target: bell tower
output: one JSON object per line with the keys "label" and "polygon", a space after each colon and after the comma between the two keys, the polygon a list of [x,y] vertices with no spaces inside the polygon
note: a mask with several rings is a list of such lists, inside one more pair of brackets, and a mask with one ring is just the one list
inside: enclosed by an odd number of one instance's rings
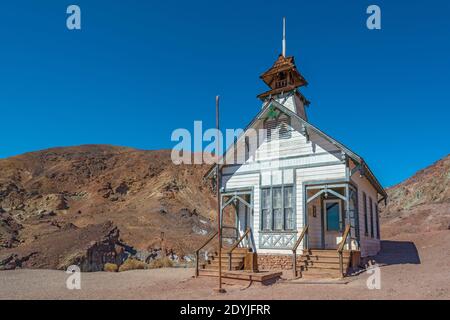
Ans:
{"label": "bell tower", "polygon": [[301,117],[307,121],[307,117],[305,107],[309,105],[309,101],[302,95],[298,88],[305,86],[308,84],[304,77],[300,73],[297,68],[293,56],[286,57],[286,37],[285,18],[283,18],[283,29],[282,52],[278,57],[273,66],[260,76],[264,83],[270,87],[271,89],[257,96],[265,103],[268,100],[272,98],[276,100],[292,111],[296,113]]}

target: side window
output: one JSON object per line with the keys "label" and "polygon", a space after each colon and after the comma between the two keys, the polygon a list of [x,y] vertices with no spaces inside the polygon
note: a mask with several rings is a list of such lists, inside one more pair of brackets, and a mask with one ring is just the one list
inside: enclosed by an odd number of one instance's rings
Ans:
{"label": "side window", "polygon": [[283,216],[282,189],[281,187],[277,187],[272,189],[273,196],[273,200],[272,204],[273,208],[274,230],[283,230]]}
{"label": "side window", "polygon": [[262,189],[261,194],[262,192],[262,200],[261,202],[262,206],[261,211],[262,209],[262,229],[265,230],[271,230],[272,228],[272,223],[271,202],[271,189],[269,188],[265,188],[267,189]]}
{"label": "side window", "polygon": [[288,230],[294,230],[295,228],[295,224],[294,203],[294,197],[293,188],[292,186],[290,187],[285,187],[284,190],[284,207],[285,229]]}
{"label": "side window", "polygon": [[372,238],[374,238],[374,225],[373,220],[374,222],[373,217],[373,202],[371,197],[370,199],[370,233]]}
{"label": "side window", "polygon": [[365,235],[366,236],[370,235],[369,234],[368,229],[368,220],[367,203],[367,197],[365,193],[363,193],[363,201],[364,217]]}
{"label": "side window", "polygon": [[380,232],[379,215],[379,211],[378,204],[375,204],[376,224],[376,233],[377,239],[380,239]]}

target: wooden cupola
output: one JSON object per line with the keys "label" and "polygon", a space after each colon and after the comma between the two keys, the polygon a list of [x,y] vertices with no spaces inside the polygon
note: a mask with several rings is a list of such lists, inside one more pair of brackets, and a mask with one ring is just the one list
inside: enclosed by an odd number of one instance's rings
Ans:
{"label": "wooden cupola", "polygon": [[269,100],[273,99],[280,103],[293,112],[294,112],[302,118],[307,121],[307,116],[305,107],[309,105],[310,103],[298,89],[299,87],[306,86],[308,83],[298,70],[293,56],[286,56],[286,29],[285,18],[283,18],[283,28],[282,51],[273,65],[259,77],[271,88],[267,91],[257,96],[257,97],[263,101],[263,107],[268,105]]}
{"label": "wooden cupola", "polygon": [[271,89],[259,95],[257,97],[264,100],[267,97],[272,95],[273,96],[285,92],[293,91],[299,87],[307,85],[307,82],[297,69],[295,64],[294,57],[286,57],[280,54],[278,58],[270,69],[263,73],[260,77]]}

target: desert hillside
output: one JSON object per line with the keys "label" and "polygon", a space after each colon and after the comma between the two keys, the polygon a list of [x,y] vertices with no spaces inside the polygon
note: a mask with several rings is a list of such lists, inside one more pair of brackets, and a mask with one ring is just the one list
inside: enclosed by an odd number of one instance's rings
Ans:
{"label": "desert hillside", "polygon": [[[168,255],[177,261],[190,261],[195,248],[202,242],[211,230],[215,214],[215,200],[210,187],[202,178],[209,166],[203,165],[185,165],[177,166],[172,163],[169,150],[147,151],[103,145],[88,145],[76,147],[57,148],[35,152],[0,160],[0,269],[12,269],[18,267],[63,269],[72,264],[82,265],[85,271],[102,270],[105,262],[120,264],[129,256],[146,262]],[[450,226],[450,155],[388,190],[389,204],[381,210],[382,237],[387,240],[402,234],[405,239],[425,238],[434,232],[446,232]]]}
{"label": "desert hillside", "polygon": [[383,237],[389,237],[401,233],[411,234],[450,229],[450,155],[447,156],[426,168],[419,171],[412,177],[399,184],[387,189],[389,200],[387,206],[382,208],[381,215],[381,221],[383,229]]}
{"label": "desert hillside", "polygon": [[[86,254],[90,252],[89,260],[108,260],[111,254],[113,262],[124,248],[148,257],[160,255],[161,249],[179,258],[192,253],[210,230],[215,200],[210,187],[202,181],[207,165],[173,165],[169,150],[155,151],[144,151],[128,148],[103,145],[87,145],[78,147],[56,148],[0,160],[0,264],[19,265],[36,268],[63,268],[68,264],[87,258]],[[122,250],[114,250],[118,235]]]}

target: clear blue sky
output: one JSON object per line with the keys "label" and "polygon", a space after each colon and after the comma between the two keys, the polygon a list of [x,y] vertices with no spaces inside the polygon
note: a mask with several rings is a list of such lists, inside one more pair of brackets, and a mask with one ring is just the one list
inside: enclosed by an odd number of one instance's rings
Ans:
{"label": "clear blue sky", "polygon": [[[295,56],[298,67],[310,84],[303,92],[312,103],[308,111],[311,122],[364,157],[384,185],[388,186],[401,181],[450,152],[450,1],[421,1],[243,1],[97,1],[93,0],[55,1],[30,1],[17,0],[0,2],[0,89],[1,129],[0,158],[55,146],[101,143],[148,149],[172,148],[176,143],[170,141],[171,132],[177,128],[193,128],[193,120],[203,120],[205,127],[214,127],[214,96],[221,94],[222,128],[243,128],[261,107],[255,96],[267,88],[257,76],[271,65],[281,50],[281,18],[287,16],[287,54]],[[370,31],[365,27],[366,9],[369,4],[378,4],[382,11],[382,31]],[[66,27],[66,7],[77,3],[82,9],[82,31],[69,31]]]}

